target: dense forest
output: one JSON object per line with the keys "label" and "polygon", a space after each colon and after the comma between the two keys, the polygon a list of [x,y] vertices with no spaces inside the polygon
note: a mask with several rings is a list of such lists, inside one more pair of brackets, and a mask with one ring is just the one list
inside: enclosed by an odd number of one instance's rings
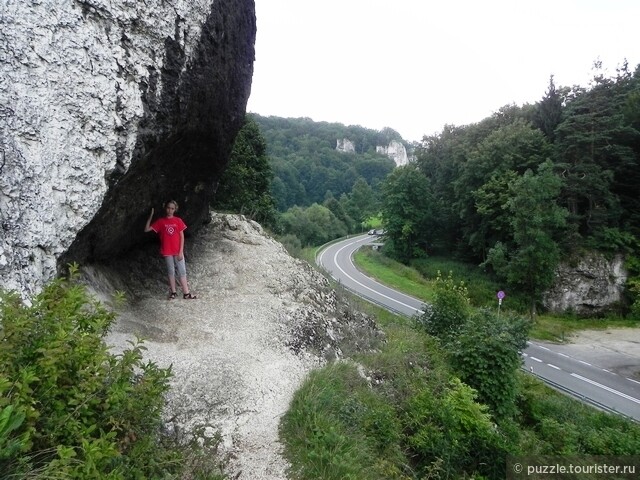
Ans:
{"label": "dense forest", "polygon": [[[220,183],[213,206],[220,210],[238,211],[258,220],[280,236],[289,249],[321,244],[335,238],[351,233],[361,232],[366,226],[363,222],[380,213],[381,184],[395,167],[395,162],[385,155],[376,152],[376,146],[387,146],[392,139],[404,143],[400,134],[389,128],[378,131],[356,126],[346,126],[338,123],[316,122],[306,118],[290,119],[275,117],[267,117],[251,114],[237,137],[229,165]],[[344,152],[336,149],[337,141],[345,138],[353,143],[355,152]]]}
{"label": "dense forest", "polygon": [[[358,126],[347,126],[337,123],[315,122],[307,118],[295,118],[265,117],[254,114],[252,116],[258,124],[267,144],[267,151],[274,174],[272,190],[278,209],[282,211],[294,206],[305,207],[315,203],[323,203],[329,195],[339,199],[342,195],[350,193],[358,179],[364,179],[370,187],[375,188],[396,165],[386,156],[376,152],[376,146],[387,146],[392,139],[405,143],[399,133],[389,128],[378,131]],[[355,146],[355,153],[346,153],[336,150],[336,141],[344,138],[349,139]]]}
{"label": "dense forest", "polygon": [[533,302],[551,285],[558,262],[587,250],[628,254],[631,275],[638,276],[636,255],[640,230],[640,208],[637,188],[640,178],[640,68],[632,72],[625,63],[612,78],[597,73],[588,87],[556,87],[552,76],[545,95],[534,105],[506,106],[477,124],[445,127],[440,134],[424,138],[416,150],[416,162],[393,171],[384,183],[382,208],[387,234],[387,253],[403,261],[439,252],[482,264],[506,283],[529,295]]}

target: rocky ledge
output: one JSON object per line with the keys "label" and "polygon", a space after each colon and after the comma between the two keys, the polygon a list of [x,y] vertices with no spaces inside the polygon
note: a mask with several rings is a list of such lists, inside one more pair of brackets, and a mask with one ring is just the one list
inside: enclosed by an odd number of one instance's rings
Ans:
{"label": "rocky ledge", "polygon": [[107,300],[114,290],[124,291],[129,299],[107,341],[116,350],[124,349],[137,336],[145,338],[147,358],[164,367],[171,365],[174,373],[166,414],[168,428],[193,432],[197,427],[207,436],[222,435],[221,449],[230,459],[229,468],[234,479],[286,479],[287,462],[282,458],[277,426],[292,397],[310,370],[349,352],[374,349],[384,338],[371,319],[351,309],[329,284],[326,278],[305,262],[293,258],[256,223],[239,216],[212,213],[210,223],[193,239],[188,238],[186,254],[190,285],[200,298],[196,300],[168,300],[163,265],[155,246],[145,247],[107,267],[85,267],[87,282],[96,293]]}

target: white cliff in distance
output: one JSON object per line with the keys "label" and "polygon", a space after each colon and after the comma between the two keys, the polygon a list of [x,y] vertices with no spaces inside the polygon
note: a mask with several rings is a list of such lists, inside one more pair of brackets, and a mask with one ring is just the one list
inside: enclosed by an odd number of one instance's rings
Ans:
{"label": "white cliff in distance", "polygon": [[346,138],[342,138],[344,139],[337,139],[336,150],[345,153],[355,153],[355,144],[350,140]]}
{"label": "white cliff in distance", "polygon": [[400,142],[396,140],[392,140],[387,146],[376,146],[376,152],[381,153],[386,155],[393,160],[396,164],[396,166],[402,166],[408,164],[408,155],[405,146]]}

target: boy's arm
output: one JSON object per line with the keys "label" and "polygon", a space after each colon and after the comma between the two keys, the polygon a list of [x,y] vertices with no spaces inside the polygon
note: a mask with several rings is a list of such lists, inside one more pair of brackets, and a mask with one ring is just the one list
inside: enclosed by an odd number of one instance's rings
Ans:
{"label": "boy's arm", "polygon": [[184,235],[184,231],[180,231],[180,248],[178,256],[178,260],[182,260],[184,257],[184,252],[183,254],[184,246],[184,242],[185,238]]}
{"label": "boy's arm", "polygon": [[147,220],[145,225],[144,232],[147,232],[152,231],[151,226],[151,221],[153,217],[154,213],[154,208],[152,208],[149,216]]}

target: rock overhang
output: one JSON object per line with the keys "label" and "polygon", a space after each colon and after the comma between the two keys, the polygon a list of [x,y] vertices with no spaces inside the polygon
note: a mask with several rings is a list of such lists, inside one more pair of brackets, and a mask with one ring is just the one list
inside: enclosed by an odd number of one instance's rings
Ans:
{"label": "rock overhang", "polygon": [[151,207],[159,209],[165,199],[174,198],[181,204],[181,214],[193,230],[208,218],[209,204],[218,179],[226,166],[234,139],[243,122],[253,71],[256,26],[254,0],[200,0],[168,2],[76,1],[50,1],[6,6],[1,37],[4,81],[0,81],[0,140],[2,144],[2,177],[0,181],[0,278],[0,286],[32,293],[69,261],[84,262],[107,259],[146,240],[142,227]]}

